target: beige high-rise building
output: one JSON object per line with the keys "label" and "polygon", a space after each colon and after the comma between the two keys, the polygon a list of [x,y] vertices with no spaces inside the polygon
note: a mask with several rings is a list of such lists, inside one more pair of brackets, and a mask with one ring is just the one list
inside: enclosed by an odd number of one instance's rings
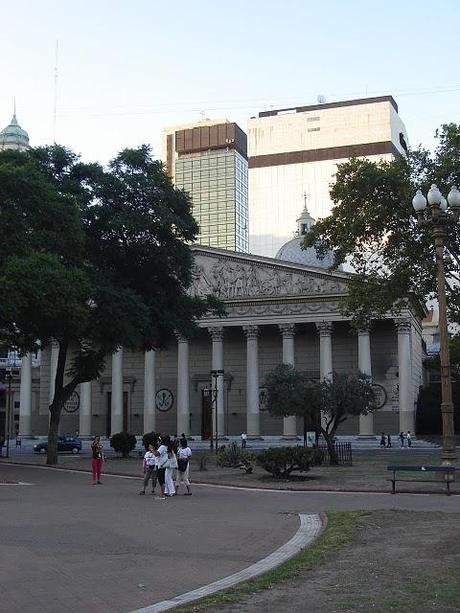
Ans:
{"label": "beige high-rise building", "polygon": [[406,153],[408,140],[405,127],[398,114],[397,104],[391,96],[377,97],[261,112],[248,121],[249,211],[249,252],[273,258],[282,245],[292,237],[293,228],[292,223],[303,209],[305,194],[309,213],[316,219],[327,216],[333,208],[329,193],[338,164],[356,156],[362,156],[372,160],[387,160]]}

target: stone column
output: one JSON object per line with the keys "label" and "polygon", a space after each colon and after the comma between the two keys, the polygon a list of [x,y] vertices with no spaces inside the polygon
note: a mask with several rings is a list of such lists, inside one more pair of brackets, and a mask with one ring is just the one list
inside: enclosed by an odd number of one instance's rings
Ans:
{"label": "stone column", "polygon": [[112,356],[111,404],[111,434],[117,433],[123,431],[123,348],[119,348]]}
{"label": "stone column", "polygon": [[144,360],[144,403],[143,407],[144,415],[144,420],[143,427],[144,433],[155,431],[156,422],[155,405],[155,394],[156,390],[155,371],[155,361],[156,355],[155,350],[145,351]]}
{"label": "stone column", "polygon": [[[217,407],[217,429],[219,437],[225,435],[225,404],[224,373],[212,378],[212,384],[216,392],[216,400],[213,406],[213,432],[215,437],[216,427],[215,419],[216,421],[215,407]],[[213,327],[208,329],[212,339],[212,370],[224,370],[224,351],[223,347],[224,327]]]}
{"label": "stone column", "polygon": [[[279,328],[282,334],[283,360],[283,364],[295,365],[295,324],[280,324]],[[291,438],[297,436],[297,421],[296,416],[288,416],[283,419],[283,436]]]}
{"label": "stone column", "polygon": [[322,381],[327,380],[332,381],[333,375],[332,348],[332,322],[324,321],[316,324],[320,339],[320,378]]}
{"label": "stone column", "polygon": [[[358,331],[358,368],[361,373],[372,376],[371,357],[370,332],[369,329],[363,329]],[[372,413],[359,416],[359,436],[374,436],[374,417]]]}
{"label": "stone column", "polygon": [[51,404],[54,398],[55,388],[55,383],[57,368],[59,353],[59,345],[56,341],[52,341],[50,348],[50,371],[49,394],[49,404]]}
{"label": "stone column", "polygon": [[19,435],[22,437],[30,437],[32,434],[32,353],[23,354],[21,361],[20,380],[20,398],[19,421]]}
{"label": "stone column", "polygon": [[258,360],[258,326],[244,326],[243,329],[247,338],[247,367],[246,371],[247,375],[246,383],[247,387],[247,436],[260,437],[259,389]]}
{"label": "stone column", "polygon": [[182,433],[189,435],[190,411],[190,388],[189,365],[189,342],[187,338],[179,335],[177,336],[178,344],[178,365],[177,388],[177,410],[176,414],[177,432],[178,436]]}
{"label": "stone column", "polygon": [[[323,321],[316,324],[320,339],[320,377],[321,381],[332,381],[333,377],[332,348],[332,322]],[[325,413],[322,413],[322,426],[325,427],[327,421]]]}
{"label": "stone column", "polygon": [[87,438],[91,437],[91,398],[92,386],[91,381],[80,384],[80,397],[79,420],[79,435],[83,438]]}
{"label": "stone column", "polygon": [[400,431],[407,432],[408,430],[414,433],[415,429],[415,419],[412,395],[412,383],[411,354],[410,350],[411,340],[411,324],[409,319],[400,319],[395,322],[397,330],[398,340],[398,366],[399,374],[398,378],[399,394],[399,425]]}

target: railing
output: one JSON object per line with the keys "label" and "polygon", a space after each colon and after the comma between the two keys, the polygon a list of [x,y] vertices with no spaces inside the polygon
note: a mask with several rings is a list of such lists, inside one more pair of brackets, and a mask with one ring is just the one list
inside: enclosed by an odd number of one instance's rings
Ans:
{"label": "railing", "polygon": [[[348,466],[352,466],[352,447],[350,442],[334,442],[334,448],[336,453],[337,459],[339,465]],[[327,445],[323,442],[318,443],[318,448],[322,455],[322,464],[330,464],[330,456],[329,451]]]}

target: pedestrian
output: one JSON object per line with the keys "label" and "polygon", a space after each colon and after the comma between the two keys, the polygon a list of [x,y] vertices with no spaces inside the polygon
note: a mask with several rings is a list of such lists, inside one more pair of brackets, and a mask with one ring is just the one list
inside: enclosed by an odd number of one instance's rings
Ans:
{"label": "pedestrian", "polygon": [[412,444],[412,440],[410,431],[407,431],[406,438],[408,447],[410,448]]}
{"label": "pedestrian", "polygon": [[189,478],[189,474],[190,462],[192,455],[191,449],[188,447],[186,438],[182,438],[180,441],[180,447],[177,454],[177,461],[178,465],[176,487],[177,491],[178,491],[180,483],[184,483],[187,490],[185,495],[192,495]]}
{"label": "pedestrian", "polygon": [[165,496],[171,497],[177,494],[174,485],[174,475],[178,465],[173,441],[169,441],[167,447],[167,453],[168,461],[165,465],[165,488],[164,492]]}
{"label": "pedestrian", "polygon": [[381,447],[385,448],[386,444],[386,439],[385,434],[383,431],[381,434],[380,444],[380,448]]}
{"label": "pedestrian", "polygon": [[387,437],[387,448],[391,448],[392,447],[391,438],[390,434],[388,432]]}
{"label": "pedestrian", "polygon": [[160,496],[156,498],[160,500],[165,500],[165,478],[166,466],[169,462],[168,455],[168,449],[167,445],[169,442],[169,437],[165,436],[158,439],[160,444],[157,451],[157,477],[161,492]]}
{"label": "pedestrian", "polygon": [[152,442],[148,446],[148,451],[145,453],[143,461],[143,475],[144,473],[143,489],[139,493],[140,495],[144,495],[150,479],[152,483],[152,496],[155,492],[155,488],[157,483],[157,462],[156,447]]}
{"label": "pedestrian", "polygon": [[243,449],[246,448],[247,444],[247,436],[245,432],[244,431],[241,435],[241,445]]}
{"label": "pedestrian", "polygon": [[103,459],[103,446],[100,440],[100,436],[95,436],[95,437],[91,445],[92,455],[92,469],[93,485],[102,484],[101,479],[100,481]]}
{"label": "pedestrian", "polygon": [[402,448],[406,447],[405,446],[405,436],[403,432],[401,431],[399,436],[401,447]]}

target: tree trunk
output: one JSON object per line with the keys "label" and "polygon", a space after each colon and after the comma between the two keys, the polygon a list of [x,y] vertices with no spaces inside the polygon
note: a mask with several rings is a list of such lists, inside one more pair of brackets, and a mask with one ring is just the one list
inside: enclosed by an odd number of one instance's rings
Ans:
{"label": "tree trunk", "polygon": [[57,464],[58,460],[58,434],[59,426],[60,410],[57,410],[55,406],[51,404],[50,409],[50,419],[48,435],[47,465],[53,465]]}
{"label": "tree trunk", "polygon": [[304,448],[307,447],[307,416],[304,416],[303,425],[303,440]]}
{"label": "tree trunk", "polygon": [[332,466],[336,466],[340,464],[339,463],[337,453],[335,447],[334,440],[334,436],[335,432],[333,433],[328,433],[323,430],[323,435],[325,439],[329,454],[330,460],[329,464]]}

